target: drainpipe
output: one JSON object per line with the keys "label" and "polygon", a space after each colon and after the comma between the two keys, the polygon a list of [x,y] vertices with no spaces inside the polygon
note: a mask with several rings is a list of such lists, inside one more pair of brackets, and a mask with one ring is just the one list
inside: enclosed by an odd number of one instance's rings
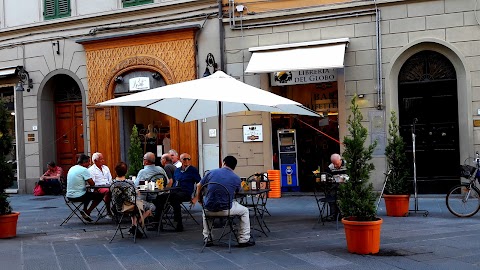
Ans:
{"label": "drainpipe", "polygon": [[[24,115],[23,96],[24,92],[19,92],[14,90],[15,100],[15,123],[16,145],[17,169],[17,180],[18,188],[19,192],[23,193],[27,193],[26,165],[25,146],[25,142],[24,138],[25,134],[24,125]],[[21,43],[23,63],[23,67],[26,68],[25,49],[25,45]],[[20,187],[20,180],[22,180],[24,186]]]}
{"label": "drainpipe", "polygon": [[382,80],[383,76],[382,67],[382,55],[381,34],[381,23],[380,25],[381,18],[380,14],[381,15],[380,11],[377,7],[375,8],[376,14],[376,39],[377,53],[376,57],[377,67],[377,109],[382,111],[383,107],[383,85]]}

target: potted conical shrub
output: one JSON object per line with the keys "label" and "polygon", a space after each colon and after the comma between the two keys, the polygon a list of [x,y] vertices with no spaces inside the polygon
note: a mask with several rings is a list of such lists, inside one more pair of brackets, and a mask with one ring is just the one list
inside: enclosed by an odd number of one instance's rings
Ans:
{"label": "potted conical shrub", "polygon": [[407,216],[409,212],[409,203],[410,195],[408,189],[408,185],[407,178],[409,174],[407,158],[405,152],[405,144],[402,137],[399,134],[399,126],[398,128],[396,113],[392,110],[389,125],[389,133],[387,145],[385,149],[385,154],[387,159],[388,171],[388,176],[383,197],[385,201],[387,215],[396,217]]}
{"label": "potted conical shrub", "polygon": [[130,138],[130,146],[128,152],[128,159],[130,164],[128,170],[127,174],[130,176],[136,176],[141,169],[143,169],[143,152],[137,128],[135,124],[132,129],[132,132]]}
{"label": "potted conical shrub", "polygon": [[341,184],[339,188],[338,201],[340,210],[343,216],[342,221],[344,225],[348,251],[352,253],[363,254],[374,254],[379,252],[380,244],[380,232],[383,219],[376,217],[375,201],[376,197],[374,192],[372,183],[369,182],[370,174],[374,169],[374,165],[370,163],[376,142],[368,146],[364,146],[368,135],[367,129],[361,123],[363,117],[356,102],[357,96],[355,95],[352,99],[350,108],[351,112],[347,121],[348,129],[350,134],[344,138],[345,151],[343,153],[349,178],[345,183]]}
{"label": "potted conical shrub", "polygon": [[0,98],[0,238],[10,238],[16,236],[16,231],[19,212],[13,212],[6,191],[12,184],[14,179],[13,167],[7,161],[7,156],[10,152],[12,148],[12,138],[9,133],[7,126],[8,116],[8,112],[5,105]]}

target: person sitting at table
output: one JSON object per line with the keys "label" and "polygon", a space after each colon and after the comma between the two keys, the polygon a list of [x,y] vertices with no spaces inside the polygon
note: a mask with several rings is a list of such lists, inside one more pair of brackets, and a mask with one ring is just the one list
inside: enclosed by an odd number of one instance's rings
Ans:
{"label": "person sitting at table", "polygon": [[158,174],[161,174],[167,182],[166,186],[169,187],[173,184],[172,183],[169,179],[170,179],[164,169],[158,166],[155,166],[155,157],[154,153],[150,152],[146,152],[143,158],[143,160],[144,168],[139,171],[135,180],[135,185],[138,186],[140,181],[145,181],[150,180],[151,177]]}
{"label": "person sitting at table", "polygon": [[[76,165],[70,168],[67,174],[67,189],[66,196],[70,201],[79,202],[83,202],[83,208],[80,212],[82,216],[86,221],[91,222],[93,221],[90,215],[92,210],[101,202],[103,198],[103,194],[96,192],[91,192],[87,191],[87,184],[94,187],[95,183],[91,178],[89,170],[87,169],[90,164],[90,159],[87,155],[81,154],[79,157]],[[89,207],[90,200],[92,202]]]}
{"label": "person sitting at table", "polygon": [[195,184],[199,182],[201,178],[199,174],[198,169],[191,165],[191,158],[188,153],[184,153],[180,155],[182,162],[182,166],[176,169],[174,174],[175,184],[179,189],[173,190],[168,194],[162,194],[157,197],[154,202],[158,210],[156,214],[156,220],[159,220],[162,211],[168,199],[171,206],[172,206],[174,214],[175,231],[180,232],[184,230],[183,225],[181,211],[181,202],[191,202],[194,190]]}
{"label": "person sitting at table", "polygon": [[171,158],[170,154],[163,154],[161,158],[161,164],[166,172],[168,177],[172,182],[173,184],[173,178],[176,168],[173,164],[172,158]]}
{"label": "person sitting at table", "polygon": [[[107,186],[111,185],[112,181],[112,176],[109,169],[105,164],[105,160],[102,154],[97,152],[92,155],[92,161],[94,164],[88,169],[92,178],[96,185],[103,185]],[[103,194],[104,198],[104,202],[106,207],[107,214],[106,218],[112,219],[112,215],[110,206],[111,196],[110,191],[108,186],[104,188],[100,188],[96,189],[97,192]]]}
{"label": "person sitting at table", "polygon": [[[349,178],[347,174],[346,162],[342,159],[340,155],[336,153],[331,155],[331,164],[327,167],[326,172],[330,174],[335,180],[334,186],[338,184],[348,180]],[[336,220],[339,210],[336,202],[329,202],[330,216],[326,218]],[[328,200],[330,198],[336,200],[336,188],[332,190],[332,194],[326,194]]]}
{"label": "person sitting at table", "polygon": [[171,156],[173,165],[177,168],[180,168],[182,165],[182,163],[180,159],[179,158],[178,152],[176,150],[172,149],[168,152]]}
{"label": "person sitting at table", "polygon": [[[236,215],[240,216],[240,221],[238,233],[238,247],[246,247],[255,245],[255,243],[250,237],[250,228],[249,211],[247,207],[243,206],[234,200],[234,196],[241,188],[241,178],[233,172],[237,164],[237,159],[232,156],[226,156],[223,160],[222,168],[212,170],[197,184],[196,191],[196,195],[194,199],[191,200],[194,205],[199,199],[202,186],[211,182],[216,182],[225,186],[228,190],[231,196],[230,198],[222,198],[215,196],[205,198],[205,209],[209,210],[209,214],[219,216],[228,216],[228,206],[231,205],[230,211],[230,215]],[[212,239],[209,239],[210,231],[205,217],[203,214],[203,233],[204,241],[207,247],[213,245]]]}
{"label": "person sitting at table", "polygon": [[61,178],[63,174],[63,171],[61,167],[57,166],[56,165],[54,161],[50,161],[52,162],[47,163],[47,170],[40,178],[39,184],[46,195],[51,194],[57,195],[61,193],[62,191],[62,185]]}
{"label": "person sitting at table", "polygon": [[347,181],[349,177],[348,177],[347,173],[346,162],[342,159],[340,155],[336,153],[335,153],[331,155],[331,164],[327,167],[326,172],[332,175],[336,181],[337,182],[342,182]]}
{"label": "person sitting at table", "polygon": [[[127,164],[123,162],[119,162],[115,167],[115,172],[117,176],[114,181],[115,185],[127,184],[134,185],[133,180],[126,180],[125,176],[128,170]],[[140,194],[138,190],[136,193],[137,196],[136,203],[140,210],[141,214],[142,224],[144,219],[152,215],[155,210],[155,204],[151,203],[138,199]],[[135,237],[142,238],[144,234],[136,227],[137,221],[137,217],[134,215],[131,216],[132,225],[130,229],[129,228],[129,233],[133,235],[137,230],[137,236]],[[131,198],[135,196],[135,194],[125,194],[127,198]],[[115,201],[120,201],[119,199]]]}

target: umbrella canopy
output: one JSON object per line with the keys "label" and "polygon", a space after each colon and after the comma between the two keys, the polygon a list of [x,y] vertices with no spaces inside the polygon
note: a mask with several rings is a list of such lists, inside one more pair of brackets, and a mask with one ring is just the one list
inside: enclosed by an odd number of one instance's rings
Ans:
{"label": "umbrella canopy", "polygon": [[213,75],[203,78],[165,86],[109,100],[98,104],[100,106],[138,106],[155,110],[171,116],[183,122],[187,122],[220,115],[218,110],[221,109],[221,114],[226,114],[245,111],[257,111],[274,112],[315,116],[320,115],[297,102],[249,85],[241,82],[221,71],[217,71]]}

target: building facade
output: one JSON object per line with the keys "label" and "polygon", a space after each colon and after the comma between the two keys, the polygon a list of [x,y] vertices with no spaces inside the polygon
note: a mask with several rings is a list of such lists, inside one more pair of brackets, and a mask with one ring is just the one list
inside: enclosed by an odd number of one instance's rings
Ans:
{"label": "building facade", "polygon": [[[49,161],[54,160],[66,168],[72,165],[79,153],[103,152],[111,168],[118,160],[126,160],[132,126],[136,124],[141,131],[144,150],[165,152],[167,145],[179,152],[189,152],[202,171],[218,167],[218,156],[233,155],[239,159],[237,173],[244,177],[274,168],[283,171],[286,190],[309,190],[313,170],[325,168],[332,153],[342,152],[341,140],[349,133],[346,124],[351,99],[356,93],[369,133],[369,142],[378,141],[373,160],[376,169],[372,176],[375,188],[381,189],[386,165],[384,150],[391,110],[397,113],[413,172],[413,139],[415,134],[415,162],[420,193],[441,193],[459,181],[456,168],[479,149],[480,103],[478,72],[480,31],[476,1],[466,0],[393,0],[361,1],[343,0],[265,1],[121,0],[95,1],[95,5],[77,0],[0,0],[0,87],[0,94],[9,104],[12,114],[12,133],[16,138],[16,147],[12,157],[18,168],[18,192],[30,192]],[[213,72],[212,62],[228,74],[246,83],[295,100],[321,114],[320,118],[253,112],[238,113],[222,116],[224,130],[218,130],[217,121],[213,118],[183,124],[163,114],[140,108],[98,107],[97,103],[134,92],[202,77],[206,68]],[[218,132],[222,132],[222,153],[219,152]],[[146,137],[150,127],[156,137]]]}
{"label": "building facade", "polygon": [[[443,193],[459,180],[457,167],[478,150],[478,83],[475,78],[479,68],[477,43],[480,32],[476,2],[466,0],[410,1],[381,0],[377,1],[277,1],[260,2],[256,1],[223,1],[230,17],[224,20],[226,37],[225,42],[227,71],[247,83],[294,99],[324,115],[324,119],[319,121],[308,118],[262,114],[246,114],[229,118],[227,130],[230,153],[237,154],[245,168],[257,167],[260,172],[273,166],[271,156],[282,150],[278,145],[284,144],[277,135],[279,129],[296,129],[297,174],[300,185],[308,188],[312,170],[325,168],[332,153],[342,150],[342,146],[326,135],[341,141],[348,133],[346,122],[351,98],[356,94],[360,96],[358,103],[363,113],[365,126],[369,129],[369,142],[378,141],[373,160],[376,169],[372,176],[375,188],[380,190],[387,167],[384,152],[391,110],[397,113],[402,135],[405,139],[413,177],[413,152],[417,153],[415,159],[419,193]],[[240,126],[263,123],[264,136],[273,140],[248,145],[248,150],[238,136]],[[415,134],[415,151],[413,145],[413,134]],[[343,61],[340,66],[337,61],[340,57]]]}
{"label": "building facade", "polygon": [[18,163],[17,182],[13,189],[21,193],[31,192],[35,183],[46,168],[46,163],[53,160],[67,171],[70,166],[74,165],[79,154],[100,152],[104,154],[108,166],[112,169],[119,160],[128,161],[128,151],[133,124],[138,128],[144,152],[153,151],[159,156],[170,149],[176,149],[179,153],[187,152],[192,155],[194,164],[200,164],[201,139],[198,135],[201,124],[194,122],[184,124],[164,114],[140,108],[97,107],[97,103],[116,97],[201,77],[207,65],[205,59],[208,54],[219,55],[221,27],[218,17],[220,7],[218,1],[122,0],[94,1],[60,0],[31,0],[24,2],[6,0],[1,2],[0,79],[3,99],[12,101],[12,133],[16,132],[16,146],[11,158]]}

